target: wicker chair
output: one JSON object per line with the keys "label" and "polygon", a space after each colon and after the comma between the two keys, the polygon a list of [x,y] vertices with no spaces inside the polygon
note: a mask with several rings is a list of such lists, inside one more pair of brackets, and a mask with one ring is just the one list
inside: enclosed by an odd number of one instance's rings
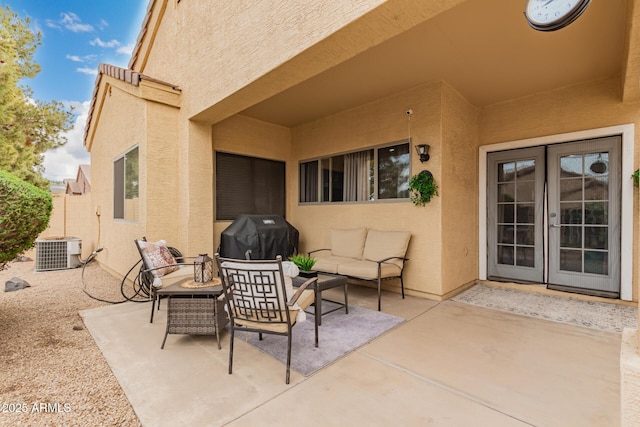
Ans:
{"label": "wicker chair", "polygon": [[[278,256],[276,260],[262,260],[256,261],[222,258],[216,253],[216,259],[218,266],[230,320],[231,338],[230,336],[229,374],[232,373],[235,331],[242,331],[258,333],[261,340],[263,334],[271,334],[287,336],[287,354],[285,382],[289,385],[290,375],[292,330],[299,316],[304,316],[304,309],[314,302],[314,293],[312,289],[308,289],[318,278],[312,278],[301,285],[294,294],[291,278],[286,273],[288,265],[283,267],[282,257]],[[318,346],[318,326],[316,321],[315,326],[315,345]]]}

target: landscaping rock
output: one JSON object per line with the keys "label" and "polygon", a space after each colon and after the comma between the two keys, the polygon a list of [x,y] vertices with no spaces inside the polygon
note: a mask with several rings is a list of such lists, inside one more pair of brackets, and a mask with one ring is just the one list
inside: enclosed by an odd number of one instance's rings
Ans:
{"label": "landscaping rock", "polygon": [[30,284],[24,280],[16,277],[14,277],[9,280],[5,282],[5,292],[8,292],[20,290],[30,286]]}

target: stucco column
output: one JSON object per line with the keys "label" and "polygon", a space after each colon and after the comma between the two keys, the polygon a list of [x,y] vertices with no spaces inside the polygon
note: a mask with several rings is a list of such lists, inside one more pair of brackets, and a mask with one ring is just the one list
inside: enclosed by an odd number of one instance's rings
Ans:
{"label": "stucco column", "polygon": [[[636,329],[624,328],[622,339],[620,361],[621,379],[621,427],[640,426],[640,332],[640,315],[638,318],[638,324]],[[640,212],[636,212],[635,218],[640,218]],[[639,312],[640,310],[640,301],[639,303]],[[635,224],[638,225],[637,219]]]}
{"label": "stucco column", "polygon": [[196,254],[205,252],[212,256],[214,251],[213,240],[213,164],[211,125],[207,124],[188,121],[186,127],[182,133],[185,137],[180,145],[179,165],[180,189],[178,212],[179,223],[178,223],[181,246],[186,254]]}

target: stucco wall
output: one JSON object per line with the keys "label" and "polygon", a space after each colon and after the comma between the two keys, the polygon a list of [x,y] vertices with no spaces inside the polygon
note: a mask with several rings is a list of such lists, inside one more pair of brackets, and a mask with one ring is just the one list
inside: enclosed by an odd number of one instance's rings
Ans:
{"label": "stucco wall", "polygon": [[442,156],[433,160],[442,165],[441,182],[442,214],[442,294],[447,295],[461,286],[478,278],[478,156],[478,126],[479,110],[472,105],[453,88],[447,84],[443,84],[442,99]]}
{"label": "stucco wall", "polygon": [[[638,103],[620,103],[620,83],[618,79],[610,79],[570,87],[498,104],[484,108],[480,116],[480,145],[490,144],[558,134],[631,123],[635,125],[635,136],[634,165],[638,164],[640,137],[640,116]],[[640,250],[638,219],[638,198],[634,196],[634,254]],[[638,259],[636,255],[633,259],[633,300],[638,300]],[[624,175],[622,179],[631,179]]]}
{"label": "stucco wall", "polygon": [[[291,166],[290,158],[291,148],[291,129],[284,127],[278,126],[241,116],[234,116],[215,125],[212,132],[214,164],[215,162],[215,151],[218,151],[287,162],[286,176],[287,180],[287,193],[293,192],[293,182],[297,177],[297,169]],[[232,222],[228,221],[216,221],[214,225],[213,234],[214,247],[218,248],[220,241],[220,233]],[[297,227],[290,218],[291,204],[287,204],[287,217],[292,224]],[[212,210],[215,216],[215,201]],[[215,183],[212,191],[215,196]]]}
{"label": "stucco wall", "polygon": [[[441,143],[441,111],[442,83],[435,83],[422,86],[340,113],[303,125],[293,129],[292,157],[288,167],[294,188],[289,192],[288,201],[291,211],[291,222],[299,229],[301,237],[300,246],[301,251],[327,247],[330,228],[354,228],[363,226],[384,230],[408,230],[412,235],[408,253],[409,261],[406,266],[405,285],[407,293],[435,298],[442,294],[442,254],[440,250],[442,239],[440,221],[443,198],[437,196],[425,207],[416,207],[410,202],[345,203],[312,205],[298,205],[298,193],[297,170],[299,161],[372,147],[408,138],[408,119],[405,111],[411,108],[411,136],[414,144],[426,143],[431,145],[431,160],[424,164],[419,163],[412,145],[411,150],[412,161],[410,173],[414,174],[426,168],[431,171],[438,182],[442,182],[441,167],[442,150]],[[400,284],[390,281],[384,285],[398,289]]]}
{"label": "stucco wall", "polygon": [[[100,263],[116,274],[124,275],[139,257],[132,238],[141,237],[145,234],[145,226],[147,179],[147,164],[144,159],[147,153],[146,142],[146,117],[144,101],[119,88],[117,82],[103,86],[104,100],[94,138],[91,153],[92,173],[91,212],[100,211],[100,227],[96,226],[95,234],[100,236],[99,243],[104,249],[97,258]],[[130,222],[113,219],[114,206],[113,201],[114,160],[137,145],[139,146],[140,166],[139,208],[140,222]],[[149,235],[149,240],[163,237]]]}
{"label": "stucco wall", "polygon": [[[96,247],[96,236],[95,231],[98,218],[91,214],[91,198],[90,194],[80,195],[57,194],[53,196],[53,207],[49,224],[47,228],[38,236],[38,238],[59,237],[79,237],[82,241],[82,252],[81,257],[86,258]],[[24,254],[35,260],[36,254],[36,249],[34,248]]]}

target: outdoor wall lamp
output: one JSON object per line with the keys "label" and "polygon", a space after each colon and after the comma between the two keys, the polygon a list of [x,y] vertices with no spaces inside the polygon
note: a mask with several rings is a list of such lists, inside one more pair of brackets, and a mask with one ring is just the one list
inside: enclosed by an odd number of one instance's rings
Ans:
{"label": "outdoor wall lamp", "polygon": [[415,146],[418,156],[419,154],[419,159],[421,163],[427,162],[430,158],[429,154],[428,154],[430,146],[426,144],[420,144]]}

